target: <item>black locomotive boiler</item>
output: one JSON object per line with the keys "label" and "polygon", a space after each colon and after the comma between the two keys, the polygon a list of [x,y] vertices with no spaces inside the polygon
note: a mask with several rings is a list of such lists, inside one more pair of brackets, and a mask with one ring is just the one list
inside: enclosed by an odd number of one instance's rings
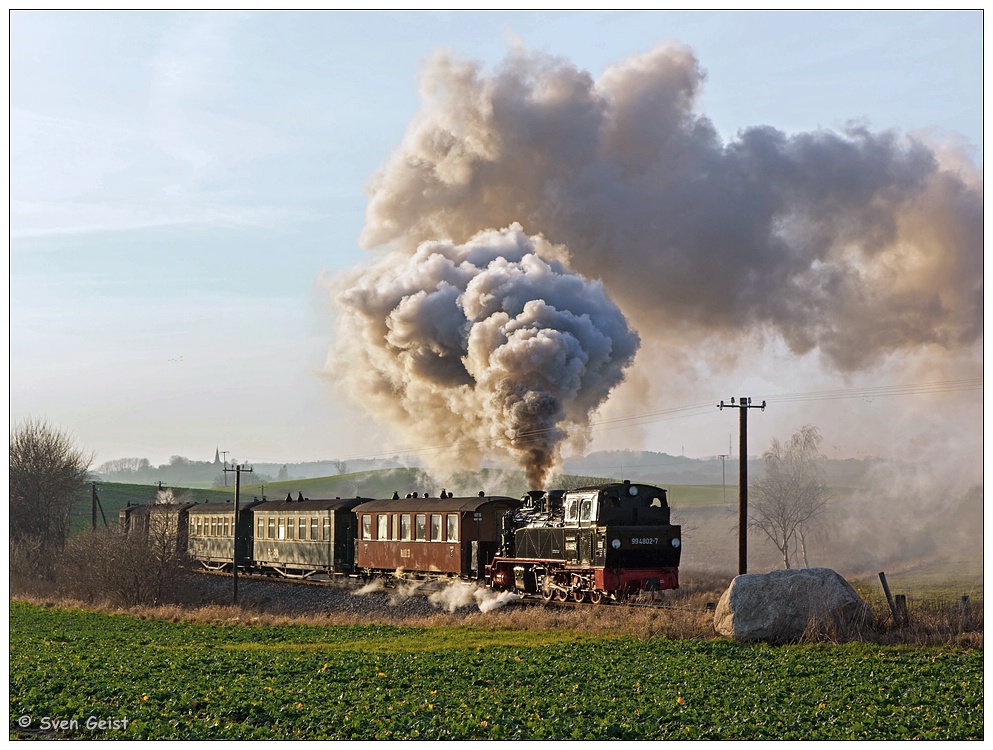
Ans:
{"label": "black locomotive boiler", "polygon": [[671,524],[666,490],[656,486],[626,481],[572,490],[528,493],[521,507],[505,514],[502,546],[486,570],[486,582],[490,587],[526,594],[539,594],[547,599],[600,602],[607,600],[621,601],[653,591],[678,588],[678,570],[681,549],[680,527]]}

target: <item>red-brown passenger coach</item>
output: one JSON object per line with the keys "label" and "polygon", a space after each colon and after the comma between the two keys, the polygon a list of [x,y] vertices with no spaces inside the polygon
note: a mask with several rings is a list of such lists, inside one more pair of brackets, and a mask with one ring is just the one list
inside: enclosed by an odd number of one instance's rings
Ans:
{"label": "red-brown passenger coach", "polygon": [[356,542],[355,567],[360,572],[368,574],[393,573],[400,570],[409,575],[428,577],[452,577],[482,579],[486,566],[494,556],[500,544],[504,514],[520,506],[520,500],[502,496],[452,497],[450,492],[443,497],[412,497],[364,502],[353,509],[358,525]]}

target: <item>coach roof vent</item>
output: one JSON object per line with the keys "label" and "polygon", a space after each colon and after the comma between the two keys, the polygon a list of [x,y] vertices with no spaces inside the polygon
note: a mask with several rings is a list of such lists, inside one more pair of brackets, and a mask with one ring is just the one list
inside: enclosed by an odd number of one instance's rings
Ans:
{"label": "coach roof vent", "polygon": [[304,497],[302,493],[303,492],[298,492],[298,496],[297,501],[300,502],[304,501],[305,498]]}
{"label": "coach roof vent", "polygon": [[400,499],[399,495],[397,491],[394,491],[393,495],[391,499],[395,500],[399,500]]}
{"label": "coach roof vent", "polygon": [[288,493],[285,499],[285,502],[291,502],[293,501],[291,492],[288,492]]}

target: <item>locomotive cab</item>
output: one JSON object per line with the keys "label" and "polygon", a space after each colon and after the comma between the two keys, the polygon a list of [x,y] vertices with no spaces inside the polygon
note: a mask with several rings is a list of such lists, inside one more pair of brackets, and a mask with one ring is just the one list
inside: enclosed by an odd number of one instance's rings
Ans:
{"label": "locomotive cab", "polygon": [[626,482],[620,485],[612,485],[604,490],[570,492],[565,502],[565,525],[584,526],[596,525],[600,526],[615,525],[628,526],[649,525],[668,525],[670,521],[670,511],[667,500],[667,492],[663,488],[645,485],[637,485]]}

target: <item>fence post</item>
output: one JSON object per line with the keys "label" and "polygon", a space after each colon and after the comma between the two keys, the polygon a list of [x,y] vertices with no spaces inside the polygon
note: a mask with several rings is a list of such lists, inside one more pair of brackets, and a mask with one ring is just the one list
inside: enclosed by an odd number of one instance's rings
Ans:
{"label": "fence post", "polygon": [[899,620],[897,610],[886,579],[884,572],[880,572],[879,577],[889,606],[894,620],[894,625],[899,625]]}
{"label": "fence post", "polygon": [[909,624],[909,616],[907,607],[906,596],[902,594],[897,594],[895,597],[895,606],[897,626]]}

